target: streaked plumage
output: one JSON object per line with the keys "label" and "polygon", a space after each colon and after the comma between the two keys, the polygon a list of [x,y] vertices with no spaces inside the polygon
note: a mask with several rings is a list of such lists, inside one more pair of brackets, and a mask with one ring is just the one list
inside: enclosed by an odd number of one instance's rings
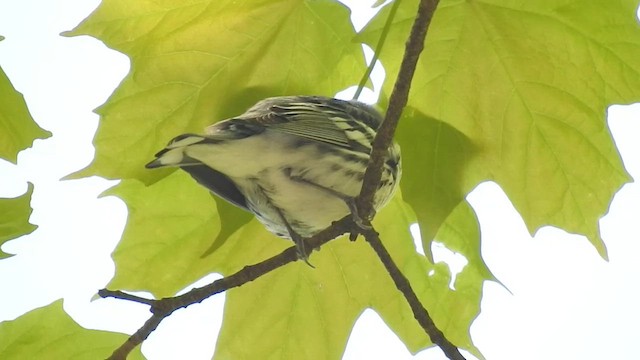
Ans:
{"label": "streaked plumage", "polygon": [[[382,120],[381,115],[373,108],[363,103],[316,96],[290,96],[264,99],[241,115],[209,126],[203,135],[189,134],[181,135],[172,140],[146,167],[179,166],[212,192],[232,203],[255,214],[268,230],[282,237],[295,239],[296,234],[290,234],[287,223],[293,231],[303,237],[311,236],[349,213],[348,203],[359,193],[375,132]],[[375,197],[375,208],[379,209],[389,200],[398,184],[401,173],[399,146],[393,144],[386,159],[380,187]]]}

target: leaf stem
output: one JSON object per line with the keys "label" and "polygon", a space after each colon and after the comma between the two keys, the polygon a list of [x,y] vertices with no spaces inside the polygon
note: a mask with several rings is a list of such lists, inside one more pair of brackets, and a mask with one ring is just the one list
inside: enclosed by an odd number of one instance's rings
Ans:
{"label": "leaf stem", "polygon": [[369,64],[366,71],[360,81],[357,88],[356,92],[353,97],[354,100],[357,100],[360,96],[367,82],[370,77],[374,67],[379,58],[381,52],[394,19],[399,6],[402,0],[395,0],[392,5],[391,9],[384,26],[382,32],[375,49],[372,59]]}

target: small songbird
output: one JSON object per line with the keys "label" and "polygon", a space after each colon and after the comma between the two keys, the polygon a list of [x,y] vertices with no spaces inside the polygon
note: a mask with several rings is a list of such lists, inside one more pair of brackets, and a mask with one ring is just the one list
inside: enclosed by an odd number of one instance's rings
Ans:
{"label": "small songbird", "polygon": [[[257,103],[243,114],[207,127],[204,135],[184,134],[172,139],[165,149],[156,154],[156,159],[147,164],[147,168],[177,166],[187,172],[199,183],[223,199],[254,214],[273,234],[295,241],[300,256],[306,259],[302,238],[310,237],[351,212],[356,216],[354,199],[359,194],[376,131],[384,118],[372,107],[354,100],[348,101],[318,96],[287,96],[268,98]],[[394,142],[389,148],[384,163],[382,178],[374,198],[374,207],[377,211],[389,201],[398,185],[401,174],[400,149]]]}

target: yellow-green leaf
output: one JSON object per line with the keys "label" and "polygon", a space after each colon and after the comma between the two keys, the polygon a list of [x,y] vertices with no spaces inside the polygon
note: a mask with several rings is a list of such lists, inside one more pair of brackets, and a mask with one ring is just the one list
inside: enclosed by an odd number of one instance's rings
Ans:
{"label": "yellow-green leaf", "polygon": [[98,175],[109,178],[136,178],[148,183],[167,175],[167,172],[150,172],[143,167],[170,139],[183,132],[202,132],[205,126],[225,118],[237,115],[261,98],[286,94],[317,94],[330,96],[356,82],[364,71],[363,55],[359,44],[351,42],[355,33],[349,21],[349,12],[343,5],[331,0],[182,1],[178,0],[157,2],[145,1],[132,3],[126,0],[105,0],[93,14],[69,34],[74,35],[88,34],[98,38],[114,49],[124,52],[131,58],[132,70],[107,102],[98,111],[102,118],[95,139],[96,157],[93,163],[75,176]]}
{"label": "yellow-green leaf", "polygon": [[[247,216],[229,217],[226,221],[227,230],[221,228],[217,202],[225,200],[215,200],[205,188],[199,185],[185,172],[178,171],[148,187],[136,180],[125,180],[115,187],[107,191],[104,195],[114,195],[123,199],[128,207],[129,217],[122,239],[113,254],[116,265],[116,274],[109,284],[109,288],[149,291],[159,298],[175,295],[179,290],[212,272],[230,273],[238,270],[249,263],[255,263],[282,250],[291,243],[270,234],[255,219],[247,225]],[[239,234],[228,239],[219,237],[221,231],[225,231],[227,235],[240,228]]]}
{"label": "yellow-green leaf", "polygon": [[[466,286],[474,286],[476,291],[480,291],[482,282],[486,280],[496,280],[493,275],[484,262],[481,255],[481,235],[478,220],[473,209],[467,201],[462,201],[451,213],[449,217],[445,221],[436,235],[436,239],[446,245],[449,250],[462,254],[467,259],[468,263],[456,280],[455,286],[457,290],[464,292],[466,291],[459,286],[464,282]],[[476,279],[471,281],[465,278]]]}
{"label": "yellow-green leaf", "polygon": [[432,239],[445,220],[464,198],[470,185],[464,183],[464,172],[477,151],[471,141],[463,134],[448,124],[428,117],[413,108],[406,108],[402,120],[399,125],[396,137],[402,149],[403,167],[403,177],[401,185],[404,194],[411,194],[405,197],[406,202],[410,204],[416,213],[420,226],[423,243],[423,247],[428,258],[432,258],[430,252]]}
{"label": "yellow-green leaf", "polygon": [[[119,346],[127,340],[128,335],[103,331],[85,329],[72,320],[64,311],[62,299],[49,305],[31,311],[14,320],[0,323],[0,357],[4,360],[37,360],[62,359],[86,360],[105,359]],[[129,355],[128,359],[143,359],[139,346]]]}
{"label": "yellow-green leaf", "polygon": [[[31,214],[32,210],[30,206],[31,198],[33,191],[33,185],[29,182],[27,192],[21,196],[16,198],[0,198],[0,246],[8,241],[32,232],[38,227],[28,222]],[[0,259],[12,256],[12,255],[0,251]]]}
{"label": "yellow-green leaf", "polygon": [[[0,67],[0,157],[10,161],[16,164],[18,152],[31,146],[34,140],[39,138],[42,139],[49,137],[51,133],[42,129],[35,123],[28,110],[23,96],[13,86],[4,71]],[[0,40],[5,39],[0,36]]]}
{"label": "yellow-green leaf", "polygon": [[[636,16],[637,0],[624,0],[611,2],[550,0],[544,1],[487,0],[479,1],[443,0],[436,11],[412,86],[409,105],[426,115],[448,124],[467,137],[479,151],[460,182],[467,185],[467,191],[482,181],[493,180],[500,184],[523,217],[531,233],[545,225],[554,225],[571,232],[585,234],[603,256],[607,253],[598,232],[598,220],[607,210],[613,195],[629,179],[605,122],[607,106],[616,103],[628,103],[640,100],[640,29]],[[406,0],[399,9],[381,57],[389,74],[396,74],[402,54],[402,49],[417,7],[417,0]],[[378,38],[387,13],[386,8],[366,30],[361,38],[373,45]],[[385,88],[389,90],[396,79],[392,76],[386,80]],[[407,192],[405,196],[410,199],[415,193]]]}
{"label": "yellow-green leaf", "polygon": [[206,189],[198,185],[184,172],[179,171],[148,187],[136,180],[126,180],[108,191],[104,195],[115,195],[125,200],[128,208],[129,218],[121,241],[112,255],[116,264],[116,273],[108,287],[131,290],[147,290],[160,297],[172,296],[180,289],[210,272],[211,265],[209,259],[201,257],[212,244],[220,227],[215,203]]}

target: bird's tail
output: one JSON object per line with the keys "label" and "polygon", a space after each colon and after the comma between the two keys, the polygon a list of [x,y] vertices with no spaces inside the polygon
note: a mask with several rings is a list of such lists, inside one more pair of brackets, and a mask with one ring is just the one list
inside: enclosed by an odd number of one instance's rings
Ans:
{"label": "bird's tail", "polygon": [[146,168],[154,168],[174,166],[181,166],[199,165],[201,162],[186,155],[186,148],[195,144],[200,144],[207,141],[208,139],[200,135],[190,134],[184,134],[172,139],[166,147],[154,156],[157,158],[145,165]]}

